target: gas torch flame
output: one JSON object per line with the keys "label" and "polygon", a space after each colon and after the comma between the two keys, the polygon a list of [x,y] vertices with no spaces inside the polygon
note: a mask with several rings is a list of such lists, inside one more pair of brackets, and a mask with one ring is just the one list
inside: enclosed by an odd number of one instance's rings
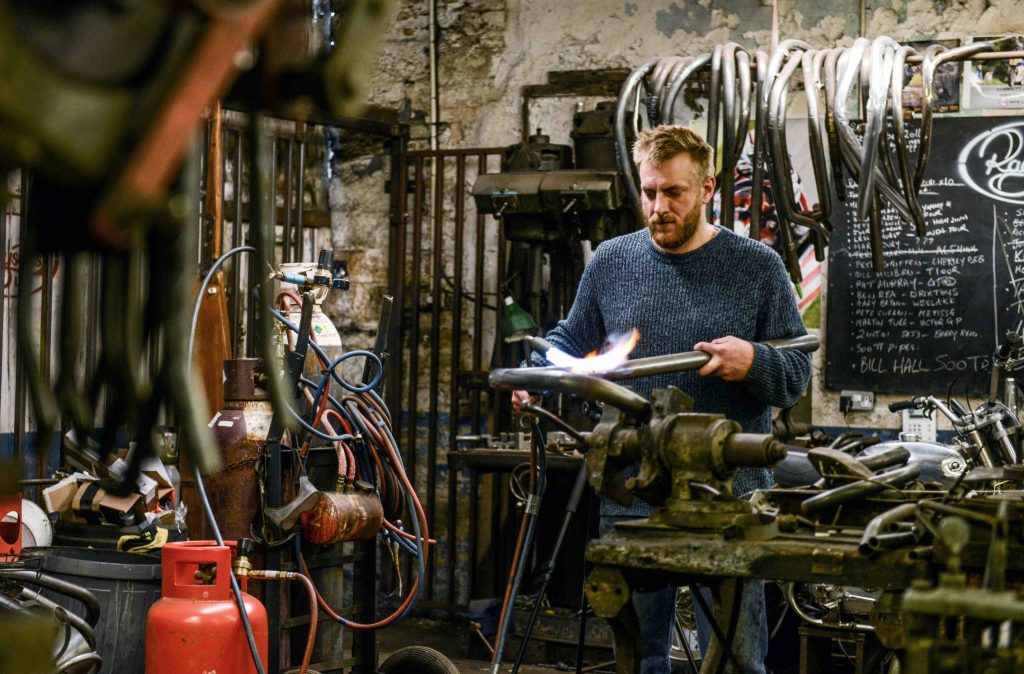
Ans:
{"label": "gas torch flame", "polygon": [[627,362],[629,354],[638,342],[640,336],[638,330],[634,328],[629,334],[610,336],[606,346],[600,352],[596,351],[592,352],[583,358],[576,358],[552,346],[545,355],[547,360],[553,365],[567,368],[572,372],[582,374],[604,373],[615,369]]}

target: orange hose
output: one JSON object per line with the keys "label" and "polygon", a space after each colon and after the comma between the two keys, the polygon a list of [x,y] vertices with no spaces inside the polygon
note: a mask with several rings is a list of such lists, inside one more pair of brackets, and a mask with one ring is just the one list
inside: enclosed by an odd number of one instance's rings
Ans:
{"label": "orange hose", "polygon": [[300,674],[307,674],[311,660],[317,632],[318,617],[317,604],[318,594],[311,580],[305,575],[294,572],[289,572],[262,570],[254,570],[249,573],[250,578],[262,580],[279,580],[283,579],[301,581],[306,588],[309,599],[310,613],[310,620],[306,647],[301,665]]}
{"label": "orange hose", "polygon": [[[328,419],[329,416],[337,418],[343,430],[348,434],[353,435],[351,427],[349,423],[342,415],[332,408],[327,408],[321,421],[328,429],[331,434],[337,436],[338,434],[333,427]],[[347,469],[344,476],[350,481],[355,479],[356,473],[356,462],[354,454],[347,444],[347,443],[339,441],[337,444],[344,452]]]}

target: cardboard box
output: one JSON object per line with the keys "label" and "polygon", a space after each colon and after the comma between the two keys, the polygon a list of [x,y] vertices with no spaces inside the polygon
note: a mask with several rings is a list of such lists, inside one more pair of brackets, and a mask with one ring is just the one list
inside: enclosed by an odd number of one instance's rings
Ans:
{"label": "cardboard box", "polygon": [[72,503],[79,488],[83,483],[99,481],[96,477],[86,472],[78,471],[64,478],[59,482],[44,489],[42,493],[45,508],[49,514],[66,512],[72,508]]}
{"label": "cardboard box", "polygon": [[140,465],[141,472],[157,482],[158,488],[167,488],[172,487],[171,479],[166,467],[160,459],[154,456],[150,456],[143,460]]}
{"label": "cardboard box", "polygon": [[104,521],[121,526],[127,525],[144,517],[146,508],[141,496],[134,493],[123,495],[112,494],[101,488],[96,481],[81,482],[72,500],[71,509],[72,514],[90,523],[100,523]]}
{"label": "cardboard box", "polygon": [[100,523],[100,518],[99,513],[100,501],[106,492],[95,482],[90,481],[80,483],[72,500],[71,507],[71,511],[78,517],[84,519],[88,522],[93,523]]}
{"label": "cardboard box", "polygon": [[59,482],[44,489],[42,493],[44,507],[47,513],[62,513],[70,509],[79,485],[77,478],[73,475],[63,479]]}
{"label": "cardboard box", "polygon": [[175,502],[175,490],[171,487],[158,487],[157,492],[158,510],[166,503],[169,507],[169,509],[173,509]]}
{"label": "cardboard box", "polygon": [[158,485],[156,481],[148,476],[140,473],[136,481],[136,487],[137,491],[141,496],[147,511],[156,508],[158,500]]}

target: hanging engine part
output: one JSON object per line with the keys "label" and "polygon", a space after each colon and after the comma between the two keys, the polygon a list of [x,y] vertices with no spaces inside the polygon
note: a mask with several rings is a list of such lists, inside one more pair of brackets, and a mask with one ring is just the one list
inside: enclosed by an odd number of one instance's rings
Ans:
{"label": "hanging engine part", "polygon": [[[176,674],[180,672],[217,672],[254,673],[256,669],[247,645],[247,640],[238,606],[232,598],[230,583],[233,551],[227,545],[219,546],[213,541],[185,541],[166,544],[162,551],[162,596],[149,610],[146,626],[146,674]],[[264,668],[268,658],[268,622],[266,610],[260,602],[247,592],[247,577],[240,574],[243,601]]]}
{"label": "hanging engine part", "polygon": [[[471,190],[478,212],[492,214],[500,221],[503,234],[510,243],[506,276],[510,281],[506,290],[521,303],[542,329],[548,330],[569,312],[584,266],[583,241],[589,241],[592,247],[609,238],[634,230],[636,226],[632,208],[626,204],[623,182],[615,166],[600,158],[601,146],[608,139],[600,121],[596,125],[580,121],[577,141],[580,147],[585,147],[584,161],[574,168],[572,146],[554,144],[540,130],[525,141],[508,147],[503,153],[502,173],[478,175]],[[603,119],[606,112],[596,113]]]}

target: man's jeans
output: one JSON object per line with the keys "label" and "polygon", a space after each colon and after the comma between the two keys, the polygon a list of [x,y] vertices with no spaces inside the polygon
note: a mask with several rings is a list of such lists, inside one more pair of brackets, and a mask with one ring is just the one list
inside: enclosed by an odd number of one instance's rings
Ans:
{"label": "man's jeans", "polygon": [[[652,592],[634,592],[632,601],[639,621],[641,641],[641,661],[640,674],[670,674],[671,666],[669,657],[676,610],[676,587],[668,587]],[[732,644],[732,651],[741,668],[738,672],[730,659],[725,670],[726,674],[765,674],[764,662],[767,656],[768,636],[763,581],[748,581],[744,583],[739,620]],[[709,622],[694,599],[697,616],[698,639],[702,653],[706,652],[712,632]],[[600,517],[600,531],[602,535],[612,530],[616,522],[638,519],[634,516],[604,516]],[[710,591],[705,588],[702,593],[709,607],[712,607]]]}

